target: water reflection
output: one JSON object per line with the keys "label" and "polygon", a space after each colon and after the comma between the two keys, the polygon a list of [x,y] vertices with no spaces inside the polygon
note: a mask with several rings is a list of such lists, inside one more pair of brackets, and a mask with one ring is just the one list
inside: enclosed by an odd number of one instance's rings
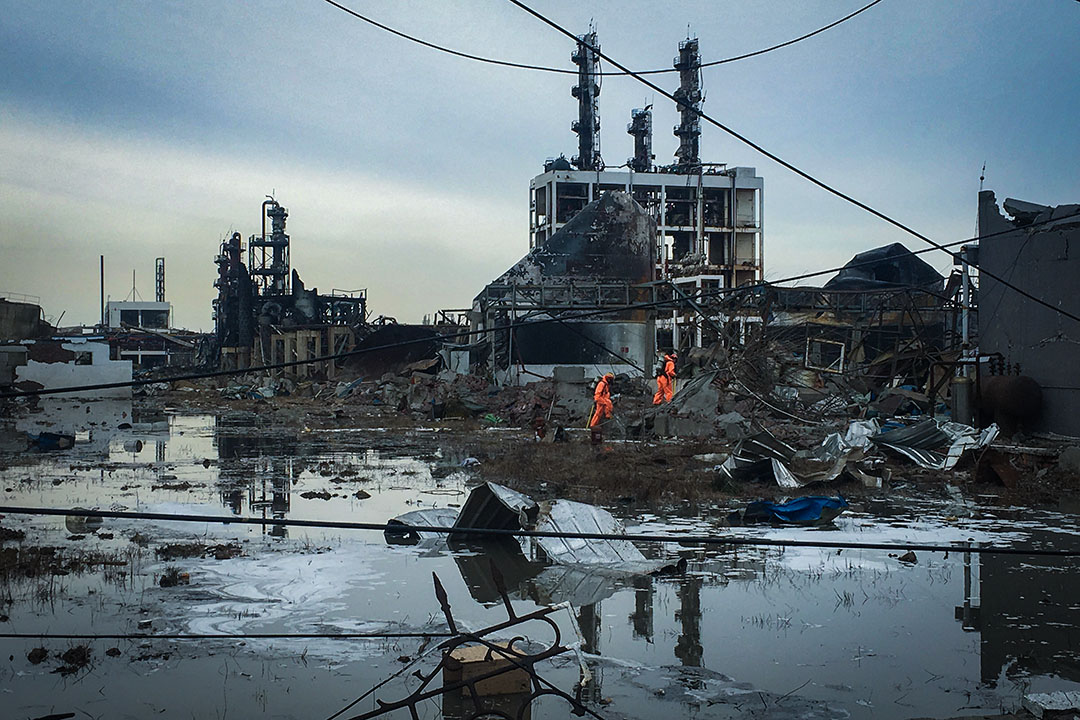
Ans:
{"label": "water reflection", "polygon": [[677,659],[686,667],[701,667],[703,650],[701,642],[701,602],[700,597],[702,582],[701,576],[689,575],[681,579],[678,594],[680,605],[675,616],[680,625],[680,633],[674,652]]}
{"label": "water reflection", "polygon": [[5,423],[0,444],[0,449],[10,452],[20,452],[32,448],[30,439],[43,433],[54,433],[72,437],[80,454],[107,455],[112,440],[120,435],[129,434],[136,422],[146,422],[143,418],[134,418],[131,399],[105,399],[88,402],[80,400],[41,396],[31,407],[29,413],[20,417],[13,423]]}
{"label": "water reflection", "polygon": [[[579,634],[585,651],[640,667],[675,669],[683,688],[712,671],[782,694],[811,681],[797,693],[844,707],[856,718],[943,715],[962,692],[969,705],[995,708],[1016,701],[1019,686],[1047,690],[1080,680],[1080,580],[1075,561],[1006,556],[920,554],[918,565],[903,565],[885,553],[755,550],[707,551],[674,546],[642,548],[650,557],[675,552],[691,561],[691,572],[673,576],[610,576],[590,568],[547,565],[510,542],[381,548],[349,571],[383,564],[386,582],[375,576],[355,589],[355,598],[340,604],[350,621],[378,607],[375,619],[431,611],[428,593],[410,593],[430,580],[431,571],[460,573],[459,593],[467,593],[481,606],[476,617],[501,601],[489,568],[496,563],[516,604],[572,603],[574,614],[562,614],[567,639]],[[43,454],[0,471],[13,505],[28,496],[41,504],[107,506],[113,502],[153,510],[155,503],[227,508],[229,513],[263,518],[265,534],[285,538],[284,518],[381,521],[412,509],[447,509],[461,502],[472,482],[459,470],[461,456],[436,436],[391,432],[284,433],[204,416],[170,416],[167,435],[158,430],[160,418],[130,416],[130,406],[96,407],[88,415],[85,404],[77,411],[95,421],[96,453],[108,452],[107,463],[77,462],[91,446],[81,443],[70,453]],[[955,523],[939,519],[956,513],[936,508],[938,520],[918,500],[895,498],[875,504],[842,532],[856,540],[925,535]],[[1078,535],[1047,528],[1076,526],[1067,516],[1025,516],[1020,524],[1004,509],[982,508],[981,538],[1000,542],[1076,548]],[[590,695],[599,699],[602,686],[618,702],[628,694],[615,666],[589,656]],[[377,542],[371,535],[334,534],[359,543]],[[692,515],[685,526],[708,527],[704,519]],[[681,716],[687,708],[671,706],[670,715]],[[331,499],[303,497],[311,492],[330,495]],[[123,449],[139,439],[143,449]]]}
{"label": "water reflection", "polygon": [[[515,542],[505,547],[478,542],[453,557],[468,590],[479,603],[494,604],[500,599],[490,575],[490,562],[495,557],[511,594],[543,605],[570,600],[584,653],[626,659],[648,657],[661,666],[665,654],[683,668],[712,668],[788,690],[811,679],[824,699],[841,690],[861,687],[900,700],[896,708],[933,706],[961,688],[978,695],[971,702],[998,702],[1016,691],[1013,682],[993,696],[999,678],[1058,678],[1080,683],[1080,579],[1073,564],[1004,555],[920,556],[920,565],[904,566],[880,553],[866,553],[863,567],[822,552],[817,570],[785,568],[792,559],[780,551],[693,552],[693,571],[675,576],[613,576],[579,567],[546,565],[526,559]],[[888,682],[885,667],[929,673],[925,686]],[[956,633],[925,612],[927,607],[955,607]],[[587,695],[601,697],[603,663],[586,658],[593,679]],[[1051,540],[1036,533],[1031,542],[1049,544]],[[706,611],[724,605],[723,619]],[[978,655],[977,672],[966,658]],[[954,568],[962,573],[962,586],[952,574]],[[657,643],[663,646],[659,655],[648,649]],[[696,682],[690,674],[685,681],[687,689]],[[626,619],[611,625],[611,617]]]}
{"label": "water reflection", "polygon": [[652,577],[635,577],[633,583],[635,599],[635,607],[629,618],[632,625],[634,637],[642,639],[651,644],[653,640],[654,625],[653,610],[655,590]]}
{"label": "water reflection", "polygon": [[[1080,597],[1080,575],[1070,560],[1050,562],[1043,558],[964,553],[964,602],[955,608],[955,616],[964,630],[980,634],[980,670],[982,682],[993,684],[1005,673],[1006,677],[1053,675],[1075,682],[1080,682],[1080,607],[1075,599]],[[1032,542],[1038,545],[1052,545],[1052,539],[1047,533],[1037,533]]]}
{"label": "water reflection", "polygon": [[219,431],[215,433],[219,466],[223,468],[237,467],[241,472],[224,472],[220,482],[221,503],[235,515],[245,514],[269,521],[260,525],[263,534],[282,539],[288,537],[288,527],[271,521],[285,519],[291,509],[291,495],[294,483],[305,465],[299,454],[299,445],[295,435],[267,434],[234,435]]}

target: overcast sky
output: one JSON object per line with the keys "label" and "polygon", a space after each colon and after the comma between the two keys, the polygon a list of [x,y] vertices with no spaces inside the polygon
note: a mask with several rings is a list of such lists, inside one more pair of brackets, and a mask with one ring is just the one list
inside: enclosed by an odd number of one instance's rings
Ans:
{"label": "overcast sky", "polygon": [[[412,322],[437,309],[467,307],[475,293],[528,251],[528,184],[547,157],[576,153],[570,76],[494,67],[444,55],[384,33],[318,0],[245,2],[222,0],[0,0],[0,291],[38,295],[47,315],[66,324],[98,320],[98,255],[106,255],[106,293],[116,300],[129,295],[133,268],[141,297],[152,300],[154,258],[167,257],[169,299],[179,326],[209,330],[217,246],[234,229],[246,236],[258,231],[262,198],[271,191],[288,210],[293,264],[309,287],[368,290],[371,311]],[[1080,202],[1080,3],[1069,0],[884,0],[869,11],[814,38],[769,54],[704,70],[705,111],[786,159],[943,243],[973,234],[980,167],[986,162],[986,186],[999,194],[1046,204]],[[704,61],[736,55],[789,39],[839,18],[869,1],[559,2],[535,2],[536,8],[579,33],[594,19],[603,50],[633,68],[668,68],[688,31],[699,37]],[[702,137],[703,160],[755,167],[765,179],[766,276],[770,279],[841,264],[861,250],[899,240],[915,250],[920,242],[810,185],[707,124]],[[406,32],[468,52],[523,62],[570,67],[571,42],[503,0],[385,2],[343,1],[346,5]],[[657,98],[631,78],[606,78],[600,98],[602,153],[609,165],[620,165],[633,151],[625,128],[630,109]],[[656,100],[654,149],[659,163],[672,161],[677,114],[671,102]],[[923,257],[944,271],[950,259],[935,253]],[[661,74],[659,84],[673,91],[678,77]]]}

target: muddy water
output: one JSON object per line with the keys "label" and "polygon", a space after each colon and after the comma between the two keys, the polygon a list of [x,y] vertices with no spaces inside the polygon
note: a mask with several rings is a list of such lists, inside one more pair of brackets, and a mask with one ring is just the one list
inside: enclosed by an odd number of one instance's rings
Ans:
{"label": "muddy water", "polygon": [[[496,557],[519,615],[556,602],[572,604],[554,615],[565,644],[579,643],[580,651],[539,665],[544,678],[570,691],[586,667],[593,678],[585,693],[601,716],[615,718],[707,717],[900,718],[994,713],[1015,709],[1024,692],[1080,688],[1080,582],[1075,561],[953,553],[920,553],[915,564],[903,564],[886,552],[759,549],[705,550],[672,544],[642,548],[649,555],[688,559],[686,574],[666,577],[606,577],[531,561],[514,546],[457,547],[426,541],[414,546],[388,545],[380,533],[289,529],[273,521],[287,518],[380,521],[409,510],[458,506],[473,482],[452,434],[430,430],[259,428],[257,417],[169,416],[132,417],[130,407],[53,405],[47,412],[7,429],[3,447],[18,447],[20,432],[79,430],[81,442],[68,451],[49,453],[6,452],[0,477],[3,504],[125,509],[264,518],[255,526],[106,520],[95,535],[56,518],[4,517],[0,524],[27,532],[24,543],[106,554],[118,563],[101,570],[38,578],[8,578],[2,592],[3,633],[304,633],[444,631],[446,627],[432,588],[432,572],[444,583],[457,623],[475,630],[506,618],[488,568]],[[5,639],[0,684],[6,716],[31,718],[53,712],[84,712],[96,717],[326,717],[401,668],[432,670],[438,657],[422,639],[349,640],[313,638],[282,640],[95,640],[90,665],[69,676],[53,673],[72,641]],[[934,489],[939,499],[918,498],[900,481],[891,492],[842,516],[831,530],[741,530],[745,534],[868,541],[971,542],[1061,548],[1080,548],[1077,519],[1070,515],[1005,508]],[[693,515],[677,507],[643,515],[613,509],[634,531],[701,532],[717,527],[729,508],[695,508]],[[240,545],[240,557],[159,560],[158,547],[191,542]],[[565,718],[566,704],[548,697],[533,707],[532,718]],[[401,678],[381,687],[376,696],[388,701],[410,691],[418,681]],[[169,567],[188,573],[190,584],[161,589],[157,580]],[[544,645],[552,635],[535,623],[520,631]],[[38,666],[27,661],[27,652],[41,645],[53,655]],[[419,717],[439,717],[438,701],[420,706]],[[343,717],[375,707],[370,696]]]}

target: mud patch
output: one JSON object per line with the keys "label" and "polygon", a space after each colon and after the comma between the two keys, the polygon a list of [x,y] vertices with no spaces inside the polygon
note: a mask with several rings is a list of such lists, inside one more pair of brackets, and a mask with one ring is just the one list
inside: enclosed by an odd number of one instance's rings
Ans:
{"label": "mud patch", "polygon": [[165,561],[194,558],[211,557],[222,560],[243,556],[245,552],[239,543],[231,543],[216,545],[211,545],[200,543],[175,543],[156,548],[155,553],[158,558]]}
{"label": "mud patch", "polygon": [[51,672],[65,676],[76,674],[90,665],[92,653],[88,645],[78,645],[70,648],[61,655],[62,665]]}

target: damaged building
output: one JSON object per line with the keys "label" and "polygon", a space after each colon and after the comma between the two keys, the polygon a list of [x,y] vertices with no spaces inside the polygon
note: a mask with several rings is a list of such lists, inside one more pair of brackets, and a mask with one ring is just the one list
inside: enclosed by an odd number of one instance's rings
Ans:
{"label": "damaged building", "polygon": [[[290,263],[291,240],[286,232],[287,210],[271,197],[262,204],[262,232],[248,239],[246,253],[242,236],[237,231],[224,241],[215,260],[219,274],[214,283],[219,295],[213,302],[214,335],[210,361],[225,369],[301,361],[351,350],[367,324],[366,290],[335,291],[322,295],[316,288],[308,289]],[[290,369],[290,374],[307,377],[319,374],[332,378],[340,368],[337,360],[324,363],[300,365]]]}
{"label": "damaged building", "polygon": [[488,286],[474,299],[473,308],[478,330],[504,328],[510,323],[525,323],[519,327],[495,332],[488,346],[487,357],[483,359],[495,374],[512,383],[527,375],[547,377],[560,365],[585,366],[595,373],[632,371],[650,365],[654,347],[654,320],[648,310],[628,310],[600,313],[594,318],[559,320],[558,313],[601,311],[644,302],[650,298],[649,280],[652,273],[655,221],[627,192],[609,190],[584,208],[548,239]]}
{"label": "damaged building", "polygon": [[[1076,292],[1076,279],[1080,266],[1080,204],[1048,206],[1007,198],[1001,205],[1008,217],[999,210],[994,191],[979,192],[978,213],[978,266],[987,272],[979,274],[979,356],[987,361],[979,367],[985,375],[1000,374],[1033,378],[1041,390],[1042,410],[1030,429],[1080,437],[1080,419],[1075,412],[1080,400],[1080,385],[1075,361],[1080,340],[1080,323],[1062,313],[1080,314],[1080,297]],[[1050,303],[1054,308],[1046,307],[1005,286],[989,273]]]}
{"label": "damaged building", "polygon": [[[105,338],[62,338],[58,337],[23,341],[17,344],[0,347],[0,366],[7,375],[0,379],[0,387],[6,386],[15,391],[52,390],[60,388],[74,388],[104,384],[129,382],[132,378],[132,364],[130,360],[117,360],[112,358],[113,352]],[[91,398],[110,397],[131,398],[132,387],[118,387],[55,394],[59,398]]]}
{"label": "damaged building", "polygon": [[[578,69],[578,80],[571,93],[578,102],[578,116],[571,128],[578,138],[578,152],[569,160],[564,156],[548,160],[530,184],[530,255],[511,271],[488,286],[474,302],[474,327],[490,327],[497,316],[522,319],[678,296],[692,297],[762,281],[764,248],[764,185],[754,168],[703,162],[700,155],[701,61],[698,39],[681,41],[673,65],[679,72],[680,85],[674,94],[681,118],[672,133],[679,140],[673,164],[654,163],[652,105],[633,110],[626,132],[633,137],[634,155],[619,169],[607,167],[600,153],[598,100],[601,90],[598,35],[592,31],[580,37],[571,59]],[[700,345],[705,341],[692,304],[676,303],[648,322],[643,315],[628,326],[624,315],[598,338],[599,320],[572,331],[565,323],[551,323],[497,340],[489,358],[493,368],[506,372],[516,365],[526,373],[548,374],[552,365],[567,364],[650,372],[655,348]],[[620,228],[611,225],[585,230],[620,206],[650,219],[647,239],[609,237]],[[590,255],[614,262],[583,263],[571,259],[564,270],[550,258]],[[604,238],[601,252],[576,249],[584,234]],[[541,273],[525,273],[522,263],[544,268]],[[626,226],[641,230],[641,220]],[[586,333],[590,340],[582,340],[577,331]],[[638,336],[648,332],[647,342]]]}
{"label": "damaged building", "polygon": [[769,389],[775,385],[786,388],[791,397],[813,398],[831,384],[856,393],[875,392],[902,385],[917,387],[922,394],[946,397],[952,371],[961,351],[957,275],[947,279],[903,245],[896,243],[857,254],[833,278],[820,287],[785,287],[763,284],[704,305],[710,317],[729,318],[726,323],[714,323],[709,333],[719,345],[732,349],[732,363],[739,366],[745,383]]}
{"label": "damaged building", "polygon": [[[130,361],[137,372],[169,366],[189,366],[193,364],[201,334],[174,329],[173,308],[166,298],[166,258],[160,257],[155,260],[155,293],[153,301],[145,301],[139,298],[133,286],[130,298],[122,301],[108,301],[103,304],[101,329],[113,350],[114,359]],[[101,268],[104,276],[104,256]]]}
{"label": "damaged building", "polygon": [[4,297],[0,297],[0,340],[13,340],[30,339],[47,336],[55,330],[45,319],[38,298],[32,298],[28,296],[13,296],[8,294]]}

